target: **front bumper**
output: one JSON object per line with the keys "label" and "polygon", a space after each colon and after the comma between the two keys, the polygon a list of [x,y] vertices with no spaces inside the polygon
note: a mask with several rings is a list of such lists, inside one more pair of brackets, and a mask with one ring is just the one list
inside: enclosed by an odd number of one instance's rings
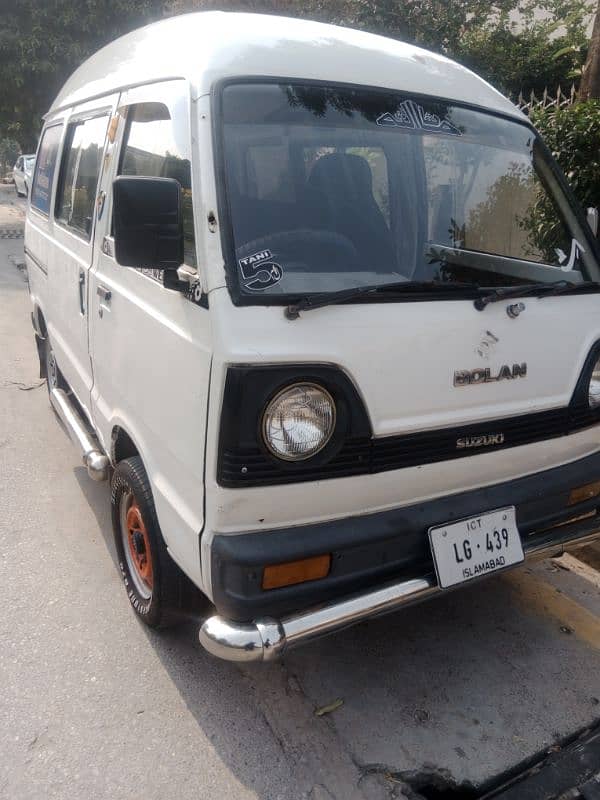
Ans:
{"label": "front bumper", "polygon": [[[514,504],[526,559],[559,554],[568,546],[573,547],[600,538],[599,497],[568,507],[569,491],[600,478],[600,452],[576,462],[512,481],[385,512],[278,531],[255,532],[230,536],[215,535],[212,556],[213,594],[218,613],[205,621],[200,632],[200,642],[213,654],[232,661],[267,660],[300,643],[439,593],[427,536],[428,528]],[[263,566],[331,551],[332,568],[328,578],[265,592],[260,587]]]}

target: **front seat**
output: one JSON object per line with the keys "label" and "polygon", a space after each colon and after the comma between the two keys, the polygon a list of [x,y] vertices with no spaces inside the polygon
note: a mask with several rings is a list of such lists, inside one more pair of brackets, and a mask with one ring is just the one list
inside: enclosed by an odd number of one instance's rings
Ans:
{"label": "front seat", "polygon": [[373,195],[371,170],[367,161],[361,156],[343,153],[332,153],[320,157],[314,165],[308,178],[308,185],[323,208],[323,217],[327,228],[350,239],[359,253],[362,268],[387,273],[391,272],[395,265],[394,250],[390,231],[383,215]]}

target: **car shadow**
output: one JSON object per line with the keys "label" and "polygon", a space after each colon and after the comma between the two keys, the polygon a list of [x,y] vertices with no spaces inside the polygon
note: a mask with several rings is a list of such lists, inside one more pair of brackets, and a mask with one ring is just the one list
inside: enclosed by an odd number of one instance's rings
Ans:
{"label": "car shadow", "polygon": [[[241,666],[217,660],[204,652],[197,640],[198,624],[192,622],[160,634],[141,627],[188,708],[229,769],[261,798],[271,798],[273,785],[254,762],[247,759],[249,736],[261,746],[272,777],[279,771],[278,798],[296,800],[301,796],[289,773],[290,765],[266,720],[279,701],[285,714],[288,690],[274,670],[282,671],[299,687],[311,719],[309,725],[287,726],[284,753],[301,753],[311,738],[311,726],[330,725],[341,746],[363,770],[379,770],[383,774],[419,777],[428,771],[450,789],[468,792],[549,747],[595,719],[594,698],[599,655],[574,636],[563,635],[557,622],[531,613],[518,602],[508,573],[367,622],[289,652],[279,666],[258,664]],[[74,472],[96,517],[112,560],[116,565],[107,486],[92,483],[82,467]],[[327,719],[315,717],[312,710],[340,699],[344,701]],[[239,698],[243,696],[245,708],[241,711]],[[240,714],[250,728],[240,725]],[[539,578],[527,567],[533,581]]]}

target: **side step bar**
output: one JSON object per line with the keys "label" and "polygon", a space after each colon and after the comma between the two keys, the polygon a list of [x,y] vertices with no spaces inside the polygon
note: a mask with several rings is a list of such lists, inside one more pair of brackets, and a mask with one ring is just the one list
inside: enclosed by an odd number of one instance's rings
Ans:
{"label": "side step bar", "polygon": [[81,452],[89,477],[97,481],[105,481],[108,477],[110,463],[107,456],[98,449],[98,444],[88,430],[80,415],[63,390],[55,387],[50,391],[50,401],[55,411],[67,430],[72,441]]}

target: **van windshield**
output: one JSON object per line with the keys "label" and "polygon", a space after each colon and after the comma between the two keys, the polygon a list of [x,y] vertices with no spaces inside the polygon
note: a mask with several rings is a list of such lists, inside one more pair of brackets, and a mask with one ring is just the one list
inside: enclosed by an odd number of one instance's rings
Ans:
{"label": "van windshield", "polygon": [[462,283],[477,287],[506,286],[563,280],[579,283],[600,278],[582,229],[559,186],[534,131],[525,124],[445,102],[381,91],[308,85],[243,83],[225,86],[222,96],[223,152],[233,245],[228,256],[242,294],[285,299],[364,286],[404,282]]}

